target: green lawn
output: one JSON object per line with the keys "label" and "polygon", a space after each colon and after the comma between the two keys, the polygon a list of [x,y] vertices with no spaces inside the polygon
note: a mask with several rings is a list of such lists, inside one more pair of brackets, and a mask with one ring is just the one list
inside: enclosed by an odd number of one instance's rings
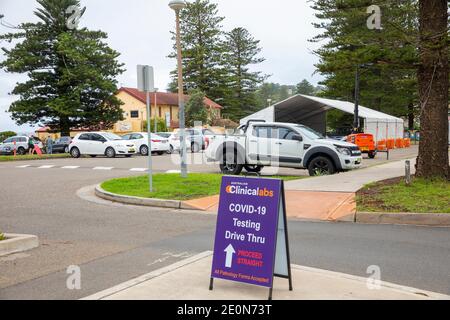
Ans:
{"label": "green lawn", "polygon": [[[219,194],[222,177],[220,174],[207,174],[191,173],[187,179],[182,179],[179,174],[157,174],[153,176],[154,193],[149,193],[149,183],[147,175],[128,178],[115,179],[104,182],[101,186],[104,190],[113,193],[132,196],[148,198],[183,200],[189,200]],[[293,176],[273,176],[269,178],[279,178],[285,180],[301,179],[303,177]]]}
{"label": "green lawn", "polygon": [[62,158],[68,158],[71,156],[68,154],[53,154],[51,155],[45,154],[43,155],[18,155],[15,157],[11,155],[0,155],[0,162],[16,161],[35,160],[57,159]]}
{"label": "green lawn", "polygon": [[425,213],[450,213],[450,182],[443,180],[428,181],[423,179],[415,178],[410,186],[406,185],[403,179],[393,179],[368,185],[357,193],[357,210],[361,212],[402,212]]}

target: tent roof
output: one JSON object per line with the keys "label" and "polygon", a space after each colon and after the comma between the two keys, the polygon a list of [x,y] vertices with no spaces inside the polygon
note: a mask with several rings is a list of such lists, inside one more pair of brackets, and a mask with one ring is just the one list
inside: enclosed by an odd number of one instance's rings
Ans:
{"label": "tent roof", "polygon": [[[350,114],[354,114],[354,103],[344,101],[328,99],[304,95],[299,94],[260,111],[241,120],[241,123],[245,123],[248,119],[265,119],[269,121],[286,122],[296,122],[313,117],[314,116],[332,109],[337,109]],[[402,119],[374,110],[361,106],[359,108],[359,116],[363,119],[387,122],[403,122]]]}

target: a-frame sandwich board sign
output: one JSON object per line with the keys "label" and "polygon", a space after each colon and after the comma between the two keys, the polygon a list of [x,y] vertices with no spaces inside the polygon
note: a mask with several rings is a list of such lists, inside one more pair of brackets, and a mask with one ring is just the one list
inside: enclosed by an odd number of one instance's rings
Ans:
{"label": "a-frame sandwich board sign", "polygon": [[272,299],[273,283],[273,277],[281,277],[289,280],[289,290],[292,290],[292,277],[290,263],[284,184],[282,180],[259,178],[248,178],[232,176],[224,176],[222,181],[216,230],[210,287],[212,291],[214,278],[223,279],[270,288],[269,299]]}

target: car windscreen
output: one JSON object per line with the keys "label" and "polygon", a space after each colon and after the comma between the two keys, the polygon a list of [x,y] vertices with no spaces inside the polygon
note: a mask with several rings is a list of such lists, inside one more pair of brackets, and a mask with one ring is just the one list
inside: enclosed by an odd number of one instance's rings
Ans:
{"label": "car windscreen", "polygon": [[325,137],[320,133],[308,127],[304,126],[296,126],[297,129],[303,134],[310,139],[325,139]]}
{"label": "car windscreen", "polygon": [[103,136],[107,139],[111,141],[114,141],[123,140],[123,138],[115,134],[111,133],[103,133]]}

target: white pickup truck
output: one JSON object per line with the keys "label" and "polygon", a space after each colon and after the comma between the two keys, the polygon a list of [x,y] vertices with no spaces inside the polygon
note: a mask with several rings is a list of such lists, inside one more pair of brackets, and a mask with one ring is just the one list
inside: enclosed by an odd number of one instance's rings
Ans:
{"label": "white pickup truck", "polygon": [[262,120],[250,120],[247,124],[240,127],[237,134],[218,136],[205,152],[206,157],[209,162],[219,162],[222,173],[226,174],[239,175],[244,169],[250,172],[260,172],[264,166],[273,166],[303,169],[308,169],[311,176],[329,174],[360,168],[362,161],[362,153],[356,145],[342,141],[327,139],[320,134],[308,127],[301,125],[289,123],[269,123]]}

